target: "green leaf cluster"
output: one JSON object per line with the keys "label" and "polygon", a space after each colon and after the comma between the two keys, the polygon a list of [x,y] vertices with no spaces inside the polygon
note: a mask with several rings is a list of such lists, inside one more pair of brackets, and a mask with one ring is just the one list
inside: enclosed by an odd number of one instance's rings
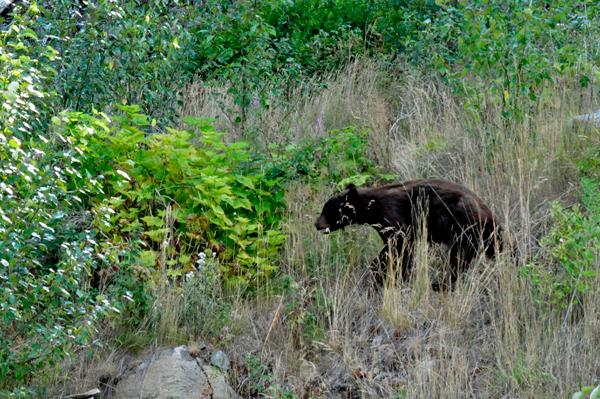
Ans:
{"label": "green leaf cluster", "polygon": [[0,382],[0,395],[27,395],[29,390],[20,388],[27,387],[33,378],[43,378],[47,365],[52,365],[72,355],[76,350],[89,349],[94,345],[93,336],[95,320],[114,308],[102,295],[94,296],[89,290],[89,276],[95,246],[94,231],[88,227],[93,218],[82,209],[83,199],[99,190],[99,185],[85,180],[77,170],[79,147],[72,142],[63,143],[61,151],[57,151],[49,136],[41,133],[52,104],[52,94],[46,85],[48,75],[53,73],[52,69],[41,61],[52,61],[57,53],[50,47],[44,46],[30,27],[38,14],[36,7],[32,6],[14,19],[12,25],[0,34],[0,218]]}
{"label": "green leaf cluster", "polygon": [[233,126],[243,133],[248,127],[249,110],[281,106],[296,106],[298,98],[322,87],[322,77],[342,67],[359,56],[366,55],[383,60],[382,67],[393,68],[395,58],[442,79],[464,97],[467,109],[483,119],[489,107],[501,107],[505,125],[521,120],[539,108],[544,94],[554,90],[556,76],[570,76],[586,87],[600,76],[598,55],[588,44],[598,33],[598,3],[592,0],[551,2],[475,1],[330,0],[318,2],[307,0],[264,0],[206,1],[199,5],[184,1],[168,2],[160,0],[145,2],[131,0],[83,2],[73,0],[43,1],[39,5],[44,11],[37,33],[63,55],[54,64],[61,73],[53,78],[53,85],[62,96],[63,106],[78,111],[90,112],[93,108],[107,110],[125,98],[129,104],[140,104],[144,113],[160,121],[176,116],[184,86],[197,78],[210,87],[228,86],[234,105],[217,98]]}
{"label": "green leaf cluster", "polygon": [[351,182],[360,185],[381,180],[394,180],[396,175],[381,174],[370,155],[370,150],[367,140],[369,131],[359,130],[355,127],[351,126],[337,130],[332,130],[328,136],[295,144],[290,144],[284,147],[274,144],[269,145],[270,159],[266,164],[266,174],[271,178],[280,178],[284,181],[304,179],[316,184],[323,183],[334,184],[341,189]]}
{"label": "green leaf cluster", "polygon": [[436,18],[425,21],[422,34],[413,44],[428,50],[424,56],[425,62],[439,74],[458,92],[466,96],[465,107],[484,117],[487,107],[501,107],[505,125],[521,120],[539,109],[542,94],[553,91],[555,75],[575,76],[585,87],[597,69],[599,59],[597,53],[586,50],[586,41],[598,34],[597,20],[600,9],[597,2],[589,1],[520,2],[519,1],[438,1],[442,8],[437,14]]}
{"label": "green leaf cluster", "polygon": [[578,204],[566,209],[558,203],[554,203],[550,212],[553,223],[549,234],[541,240],[542,250],[536,257],[535,261],[523,267],[523,273],[539,291],[541,300],[546,301],[564,308],[571,308],[580,304],[590,291],[593,281],[598,274],[598,260],[600,253],[600,193],[598,183],[584,177],[582,181],[581,203],[583,211]]}
{"label": "green leaf cluster", "polygon": [[86,146],[86,153],[80,169],[92,179],[103,181],[102,193],[88,198],[94,212],[96,226],[114,242],[129,242],[138,235],[145,248],[140,263],[151,271],[157,270],[166,257],[168,266],[179,275],[194,268],[194,263],[204,251],[213,253],[221,259],[221,270],[229,283],[245,283],[260,275],[264,275],[275,269],[272,256],[283,243],[285,236],[278,231],[278,224],[285,206],[279,180],[267,178],[260,165],[253,162],[248,144],[243,142],[225,143],[206,119],[184,119],[195,129],[191,131],[170,129],[164,133],[150,133],[153,123],[146,115],[140,113],[140,107],[121,105],[122,115],[109,119],[100,114],[95,117],[73,113],[65,115],[56,128],[59,136],[69,137]]}
{"label": "green leaf cluster", "polygon": [[57,67],[61,74],[53,80],[53,85],[61,97],[63,109],[68,108],[74,111],[90,112],[94,109],[111,110],[124,98],[129,104],[141,104],[144,113],[162,121],[173,117],[177,106],[182,105],[181,98],[183,86],[191,81],[195,71],[191,63],[195,56],[195,37],[188,26],[193,23],[193,8],[178,7],[165,1],[151,1],[147,2],[102,0],[96,1],[62,0],[40,0],[39,5],[44,11],[38,21],[40,34],[61,54]]}

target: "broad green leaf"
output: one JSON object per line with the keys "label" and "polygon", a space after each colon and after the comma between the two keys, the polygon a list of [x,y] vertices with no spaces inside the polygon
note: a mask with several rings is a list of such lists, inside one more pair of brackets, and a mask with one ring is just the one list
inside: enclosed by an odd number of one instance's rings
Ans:
{"label": "broad green leaf", "polygon": [[252,181],[249,177],[237,174],[235,174],[235,180],[242,184],[243,185],[253,190],[255,189],[254,183]]}
{"label": "broad green leaf", "polygon": [[149,227],[159,227],[164,225],[164,219],[160,217],[146,216],[139,219],[143,220]]}
{"label": "broad green leaf", "polygon": [[141,264],[145,267],[150,268],[155,266],[158,253],[156,251],[148,250],[146,251],[141,251],[139,256]]}
{"label": "broad green leaf", "polygon": [[162,242],[168,235],[171,232],[169,228],[160,228],[162,229],[151,230],[143,232],[154,241],[157,242]]}

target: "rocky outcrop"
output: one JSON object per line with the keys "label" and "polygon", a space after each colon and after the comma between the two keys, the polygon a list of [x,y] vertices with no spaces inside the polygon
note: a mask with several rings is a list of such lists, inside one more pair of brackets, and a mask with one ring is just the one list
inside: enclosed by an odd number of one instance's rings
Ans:
{"label": "rocky outcrop", "polygon": [[6,17],[14,2],[14,0],[0,0],[0,17]]}
{"label": "rocky outcrop", "polygon": [[204,364],[203,360],[191,357],[184,345],[168,351],[162,351],[156,354],[149,360],[141,364],[130,374],[121,380],[115,387],[113,398],[122,399],[187,399],[191,398],[208,399],[235,399],[240,398],[227,383],[226,374],[220,369]]}
{"label": "rocky outcrop", "polygon": [[589,125],[600,129],[600,109],[593,113],[580,115],[574,117],[570,119],[569,123],[571,126],[575,126],[580,125],[578,126]]}

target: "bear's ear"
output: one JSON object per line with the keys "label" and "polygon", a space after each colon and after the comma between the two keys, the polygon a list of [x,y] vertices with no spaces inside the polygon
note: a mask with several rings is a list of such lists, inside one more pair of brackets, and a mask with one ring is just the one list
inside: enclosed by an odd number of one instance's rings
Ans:
{"label": "bear's ear", "polygon": [[346,188],[347,192],[346,193],[346,199],[348,200],[352,200],[358,198],[358,192],[356,186],[352,183],[350,183]]}

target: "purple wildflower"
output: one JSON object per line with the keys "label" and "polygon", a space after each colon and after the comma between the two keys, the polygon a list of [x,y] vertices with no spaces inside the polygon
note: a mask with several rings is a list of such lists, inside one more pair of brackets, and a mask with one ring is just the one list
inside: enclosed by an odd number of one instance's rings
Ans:
{"label": "purple wildflower", "polygon": [[320,116],[317,120],[317,122],[314,127],[316,131],[317,130],[320,131],[324,130],[325,127],[324,126],[323,121],[321,117]]}

